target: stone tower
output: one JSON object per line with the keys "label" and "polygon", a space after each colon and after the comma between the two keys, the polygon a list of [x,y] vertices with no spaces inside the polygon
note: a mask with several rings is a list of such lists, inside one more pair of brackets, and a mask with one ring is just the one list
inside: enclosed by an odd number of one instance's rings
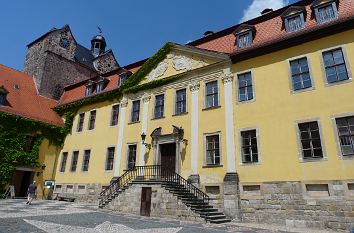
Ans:
{"label": "stone tower", "polygon": [[[68,25],[58,29],[54,28],[27,45],[28,49],[25,61],[24,72],[34,76],[36,86],[40,95],[55,99],[59,99],[63,93],[64,87],[85,80],[116,70],[119,66],[111,50],[105,52],[106,43],[104,37],[100,35],[93,38],[91,42],[92,47],[91,50],[77,43]],[[97,45],[98,50],[94,49]]]}

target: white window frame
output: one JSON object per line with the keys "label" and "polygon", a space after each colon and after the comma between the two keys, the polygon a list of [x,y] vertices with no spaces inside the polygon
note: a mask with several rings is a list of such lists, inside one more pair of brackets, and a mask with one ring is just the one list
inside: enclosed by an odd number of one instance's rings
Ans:
{"label": "white window frame", "polygon": [[[98,113],[97,109],[93,109],[89,111],[89,116],[87,124],[87,131],[92,131],[96,128],[97,118],[97,111]],[[95,120],[94,126],[93,129],[89,129],[90,123],[90,121],[91,115],[93,111],[96,111]]]}
{"label": "white window frame", "polygon": [[[238,130],[239,140],[238,138],[239,144],[240,161],[240,165],[246,166],[250,166],[259,165],[261,164],[261,156],[260,139],[260,135],[259,128],[255,127],[250,127],[248,128],[242,128]],[[241,132],[246,131],[250,131],[252,130],[256,130],[257,144],[258,158],[258,162],[246,163],[243,162],[243,158],[242,147],[243,145]]]}
{"label": "white window frame", "polygon": [[[129,121],[130,124],[139,123],[141,120],[141,115],[142,101],[143,103],[142,99],[138,98],[136,99],[132,99],[131,102],[131,107]],[[139,120],[137,121],[132,121],[133,119],[132,120],[133,114],[133,102],[135,102],[136,101],[140,101],[139,108]]]}
{"label": "white window frame", "polygon": [[[203,139],[204,145],[203,150],[204,154],[203,159],[203,166],[204,168],[213,167],[223,167],[223,163],[222,148],[222,135],[221,131],[215,131],[217,132],[205,133],[203,135]],[[207,164],[207,139],[206,141],[207,136],[215,136],[216,134],[219,138],[219,145],[220,163],[218,164]]]}
{"label": "white window frame", "polygon": [[[327,161],[328,159],[325,146],[325,138],[323,132],[322,125],[320,119],[321,118],[306,118],[308,119],[303,119],[295,121],[294,124],[296,135],[297,140],[298,158],[300,162],[305,162],[303,163],[312,162],[316,162]],[[301,137],[298,125],[304,123],[308,123],[310,122],[317,122],[320,136],[321,141],[322,155],[324,157],[320,158],[316,158],[312,159],[308,158],[304,158],[303,153],[303,151],[301,141]]]}
{"label": "white window frame", "polygon": [[[165,92],[161,92],[157,93],[154,93],[153,95],[152,108],[153,106],[152,115],[152,119],[161,119],[165,117],[166,115],[166,96]],[[155,113],[156,101],[156,97],[160,95],[163,95],[164,96],[163,101],[164,101],[163,110],[163,116],[159,117],[155,117]]]}
{"label": "white window frame", "polygon": [[[112,127],[113,128],[118,126],[119,124],[119,117],[121,109],[121,105],[120,103],[116,103],[112,105],[111,106],[111,110],[109,116],[109,127]],[[112,121],[113,107],[116,106],[116,105],[120,106],[118,108],[118,117],[117,124],[115,125],[110,124],[112,123]]]}
{"label": "white window frame", "polygon": [[341,147],[340,141],[338,133],[338,128],[336,123],[336,119],[339,118],[349,117],[354,116],[354,112],[346,112],[348,113],[335,114],[331,116],[331,118],[333,129],[334,134],[335,138],[336,145],[338,156],[341,160],[353,160],[354,158],[354,156],[351,155],[347,156],[343,156],[342,152]]}
{"label": "white window frame", "polygon": [[[221,107],[220,90],[220,83],[219,79],[217,79],[213,78],[213,79],[204,80],[203,83],[203,110],[205,110],[217,108]],[[214,82],[215,81],[217,82],[217,86],[218,94],[217,92],[218,98],[218,104],[215,106],[208,107],[206,106],[207,100],[207,92],[206,87],[208,83]]]}
{"label": "white window frame", "polygon": [[[326,3],[320,4],[314,7],[314,13],[317,24],[322,24],[330,22],[338,18],[339,14],[336,4],[336,1],[334,0],[333,1],[329,1]],[[319,22],[318,19],[319,13],[318,9],[323,7],[330,6],[328,5],[332,5],[332,8],[334,12],[335,16],[335,18],[333,19],[328,20],[323,22]]]}
{"label": "white window frame", "polygon": [[[66,170],[67,166],[69,157],[69,152],[67,151],[62,151],[61,154],[61,158],[59,168],[59,173],[63,173],[67,172],[67,168]],[[67,154],[65,166],[64,171],[61,171],[63,160],[63,154],[65,153]]]}
{"label": "white window frame", "polygon": [[[289,86],[290,92],[291,94],[295,94],[304,92],[311,91],[316,89],[315,82],[313,77],[314,77],[312,69],[311,60],[310,56],[307,53],[306,55],[302,55],[290,58],[285,61],[287,61],[288,71]],[[306,58],[308,63],[309,73],[312,86],[312,87],[307,88],[298,90],[294,90],[293,88],[292,81],[293,83],[292,77],[291,66],[291,62],[296,60],[303,59],[301,58]]]}
{"label": "white window frame", "polygon": [[[255,83],[254,80],[254,73],[253,69],[248,69],[250,70],[246,70],[239,72],[238,71],[235,75],[236,95],[237,100],[236,102],[237,104],[241,104],[250,103],[256,101]],[[244,101],[240,101],[239,96],[239,75],[242,75],[250,72],[251,74],[252,87],[253,99]]]}
{"label": "white window frame", "polygon": [[[174,89],[174,95],[173,110],[174,108],[173,112],[174,112],[173,116],[177,116],[187,114],[188,112],[188,91],[187,87],[183,87],[183,88]],[[181,90],[185,90],[186,92],[186,111],[181,113],[177,113],[176,109],[177,105],[177,92]]]}
{"label": "white window frame", "polygon": [[[346,51],[346,45],[340,45],[336,46],[324,49],[319,51],[320,53],[320,57],[321,67],[323,79],[324,82],[327,87],[343,84],[354,81],[352,80],[352,76],[351,69],[350,65]],[[328,83],[326,71],[326,67],[324,61],[323,53],[329,52],[333,50],[338,50],[336,49],[341,49],[343,54],[343,58],[346,66],[348,77],[348,79],[346,80],[339,81],[332,83]]]}
{"label": "white window frame", "polygon": [[[82,112],[84,111],[80,112],[77,114],[76,129],[74,132],[77,133],[82,133],[84,131],[85,125],[86,112]],[[79,123],[80,118],[80,114],[84,114],[83,123],[81,131],[77,131]]]}
{"label": "white window frame", "polygon": [[[284,23],[286,32],[288,33],[292,33],[300,31],[305,28],[305,19],[304,12],[302,11],[300,12],[286,16],[284,19]],[[289,19],[294,17],[298,17],[296,16],[300,16],[301,24],[302,22],[302,27],[299,29],[295,31],[290,31],[289,24]]]}
{"label": "white window frame", "polygon": [[[82,162],[80,167],[81,167],[80,171],[83,173],[88,173],[89,171],[90,164],[92,156],[92,149],[90,148],[85,148],[83,151]],[[86,151],[89,150],[90,152],[88,167],[87,171],[84,171],[83,168],[85,155],[85,151]]]}
{"label": "white window frame", "polygon": [[[107,147],[106,145],[105,155],[104,168],[103,168],[105,172],[110,173],[114,172],[114,169],[115,165],[114,167],[116,160],[117,150],[117,146],[115,145],[108,145]],[[106,170],[107,163],[108,159],[108,148],[114,148],[113,166],[111,170]]]}
{"label": "white window frame", "polygon": [[132,142],[134,143],[127,143],[126,146],[126,160],[125,169],[128,170],[129,168],[128,169],[129,155],[129,146],[134,145],[136,146],[136,153],[135,162],[135,166],[137,166],[138,159],[139,153],[138,154],[139,150],[138,143],[136,142]]}

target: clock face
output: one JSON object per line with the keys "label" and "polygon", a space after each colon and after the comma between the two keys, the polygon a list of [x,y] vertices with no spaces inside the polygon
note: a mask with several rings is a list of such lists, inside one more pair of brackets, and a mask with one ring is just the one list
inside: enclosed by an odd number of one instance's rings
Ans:
{"label": "clock face", "polygon": [[68,38],[64,37],[62,37],[60,41],[60,46],[64,48],[68,48],[70,45],[70,40]]}

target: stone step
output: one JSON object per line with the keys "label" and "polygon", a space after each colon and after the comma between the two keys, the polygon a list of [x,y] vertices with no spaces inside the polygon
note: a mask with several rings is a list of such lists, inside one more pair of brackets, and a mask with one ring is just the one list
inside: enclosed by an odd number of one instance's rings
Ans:
{"label": "stone step", "polygon": [[211,220],[209,221],[210,223],[219,224],[230,222],[232,221],[229,219],[224,218],[226,219],[221,219]]}
{"label": "stone step", "polygon": [[212,220],[219,219],[227,218],[226,217],[223,213],[218,212],[220,213],[210,213],[206,215],[200,215],[208,220]]}
{"label": "stone step", "polygon": [[207,213],[218,212],[218,209],[212,208],[202,208],[204,209],[196,210],[197,213],[202,214]]}

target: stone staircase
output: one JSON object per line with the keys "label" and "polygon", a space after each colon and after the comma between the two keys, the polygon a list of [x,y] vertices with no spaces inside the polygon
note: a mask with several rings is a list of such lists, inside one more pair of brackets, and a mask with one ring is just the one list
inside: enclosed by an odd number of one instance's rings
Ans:
{"label": "stone staircase", "polygon": [[141,184],[158,183],[176,197],[180,200],[194,212],[198,214],[207,222],[218,224],[232,221],[221,212],[220,212],[210,204],[210,200],[209,196],[176,173],[165,169],[160,166],[154,165],[152,166],[140,166],[125,172],[122,176],[111,182],[110,186],[101,192],[99,199],[99,208],[104,208],[123,192],[129,188],[132,184]]}

